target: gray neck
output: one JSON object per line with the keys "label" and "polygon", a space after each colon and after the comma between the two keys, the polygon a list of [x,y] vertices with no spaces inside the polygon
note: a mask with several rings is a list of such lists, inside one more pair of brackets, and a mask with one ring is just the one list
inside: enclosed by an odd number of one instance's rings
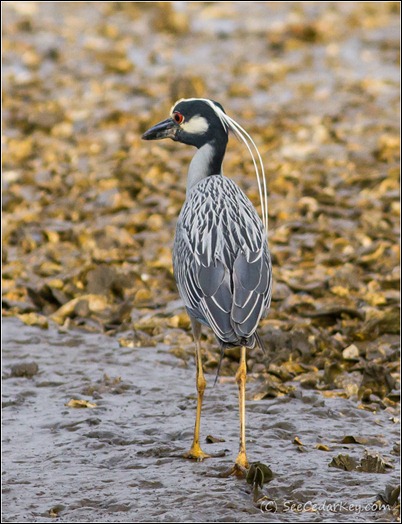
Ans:
{"label": "gray neck", "polygon": [[198,149],[191,162],[189,168],[187,180],[187,195],[196,184],[208,176],[222,174],[222,169],[221,165],[222,159],[220,160],[219,167],[216,161],[216,149],[209,143],[207,143]]}

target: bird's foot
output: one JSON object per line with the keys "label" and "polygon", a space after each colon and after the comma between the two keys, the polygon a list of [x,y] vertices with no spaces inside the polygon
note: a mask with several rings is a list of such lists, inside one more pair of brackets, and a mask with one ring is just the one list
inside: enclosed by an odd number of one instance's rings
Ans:
{"label": "bird's foot", "polygon": [[227,478],[233,475],[237,477],[238,478],[246,478],[248,471],[248,469],[236,463],[228,470],[224,471],[218,475],[222,478]]}
{"label": "bird's foot", "polygon": [[190,450],[182,455],[182,457],[188,459],[195,460],[199,462],[202,461],[207,458],[217,458],[222,457],[226,455],[225,450],[224,450],[214,453],[206,454],[201,448],[199,444],[193,445],[195,444],[193,444]]}
{"label": "bird's foot", "polygon": [[250,468],[246,455],[244,451],[243,451],[238,454],[235,464],[228,470],[223,472],[218,476],[225,478],[233,475],[239,478],[243,478],[247,477],[247,474]]}
{"label": "bird's foot", "polygon": [[201,448],[199,444],[193,444],[189,451],[183,454],[183,458],[194,460],[198,461],[199,462],[211,457],[211,455],[204,452]]}

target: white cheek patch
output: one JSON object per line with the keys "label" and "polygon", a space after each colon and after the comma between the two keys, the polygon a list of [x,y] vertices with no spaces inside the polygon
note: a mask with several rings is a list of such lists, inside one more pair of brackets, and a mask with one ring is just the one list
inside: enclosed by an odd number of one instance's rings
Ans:
{"label": "white cheek patch", "polygon": [[208,129],[209,125],[206,119],[199,115],[194,115],[188,122],[184,121],[181,125],[182,129],[188,133],[193,134],[201,134],[205,133]]}

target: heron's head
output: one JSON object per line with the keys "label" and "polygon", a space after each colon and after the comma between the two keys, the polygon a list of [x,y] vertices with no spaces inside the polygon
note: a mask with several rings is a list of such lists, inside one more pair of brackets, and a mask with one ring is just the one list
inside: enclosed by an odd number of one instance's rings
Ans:
{"label": "heron's head", "polygon": [[200,148],[207,143],[214,141],[220,141],[226,146],[228,139],[228,129],[220,115],[225,114],[223,107],[218,103],[208,99],[191,98],[178,100],[172,107],[169,118],[157,124],[144,133],[141,137],[145,140],[155,140],[167,138]]}

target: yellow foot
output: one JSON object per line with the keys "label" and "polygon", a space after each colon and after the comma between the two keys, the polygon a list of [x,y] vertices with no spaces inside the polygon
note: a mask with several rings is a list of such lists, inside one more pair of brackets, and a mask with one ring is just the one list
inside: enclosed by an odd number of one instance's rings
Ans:
{"label": "yellow foot", "polygon": [[234,465],[228,470],[223,472],[218,476],[226,478],[233,475],[239,478],[246,478],[247,474],[250,467],[245,452],[240,452],[237,457]]}
{"label": "yellow foot", "polygon": [[244,470],[248,470],[250,466],[247,458],[246,453],[245,451],[240,451],[236,459],[235,464],[236,465],[241,469]]}
{"label": "yellow foot", "polygon": [[232,475],[237,477],[238,478],[243,478],[247,477],[248,469],[236,463],[229,469],[219,474],[219,477],[226,478],[232,476]]}
{"label": "yellow foot", "polygon": [[207,458],[211,458],[211,455],[207,454],[203,451],[199,445],[193,445],[189,451],[183,454],[183,458],[190,459],[198,461],[202,461]]}

